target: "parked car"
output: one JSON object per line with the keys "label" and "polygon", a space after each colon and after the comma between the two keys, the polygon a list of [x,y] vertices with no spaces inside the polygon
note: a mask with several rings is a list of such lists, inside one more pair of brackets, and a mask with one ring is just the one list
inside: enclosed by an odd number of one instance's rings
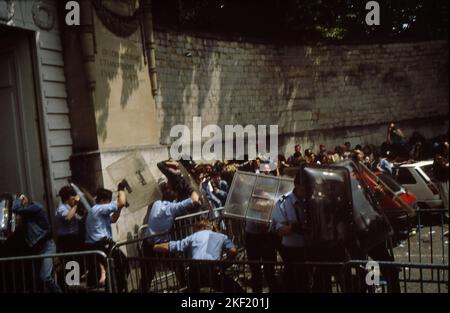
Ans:
{"label": "parked car", "polygon": [[[413,220],[414,216],[409,216],[395,200],[387,194],[383,194],[380,205],[388,218],[396,234],[397,239],[401,240],[406,239],[414,224]],[[391,177],[385,173],[379,172],[374,172],[374,174],[388,186],[395,194],[397,196],[407,204],[414,210],[417,210],[418,206],[417,197],[413,193],[406,189]]]}
{"label": "parked car", "polygon": [[433,160],[429,161],[423,161],[415,163],[401,165],[398,169],[396,178],[398,183],[399,183],[406,189],[411,192],[416,196],[419,208],[424,209],[440,209],[444,206],[437,187],[433,181],[434,180],[433,165]]}

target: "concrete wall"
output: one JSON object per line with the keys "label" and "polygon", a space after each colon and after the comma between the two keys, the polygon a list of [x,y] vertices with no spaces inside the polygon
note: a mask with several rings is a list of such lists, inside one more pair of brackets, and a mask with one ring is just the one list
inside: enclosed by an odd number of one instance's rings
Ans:
{"label": "concrete wall", "polygon": [[302,143],[304,148],[311,147],[317,149],[321,142],[331,148],[348,140],[354,144],[367,143],[381,144],[385,139],[387,123],[391,120],[397,121],[407,135],[416,129],[427,136],[434,136],[448,130],[448,41],[439,41],[378,45],[287,47],[210,39],[160,31],[156,33],[157,53],[157,65],[160,94],[157,98],[158,117],[162,125],[161,142],[166,145],[171,142],[169,136],[170,128],[177,124],[192,124],[192,115],[202,116],[203,124],[275,124],[279,125],[280,143],[286,149],[291,150],[295,142]]}

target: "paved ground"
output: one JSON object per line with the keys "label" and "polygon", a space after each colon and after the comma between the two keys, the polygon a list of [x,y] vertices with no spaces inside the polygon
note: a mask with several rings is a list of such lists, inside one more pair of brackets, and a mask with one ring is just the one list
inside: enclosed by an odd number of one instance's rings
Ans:
{"label": "paved ground", "polygon": [[428,226],[420,228],[416,228],[411,234],[409,241],[404,241],[394,250],[396,261],[399,262],[440,265],[447,264],[447,270],[436,269],[432,269],[431,266],[421,269],[417,267],[404,267],[399,275],[402,281],[402,292],[428,292],[448,292],[448,277],[449,245],[449,238],[447,233],[449,229],[448,225],[438,226]]}

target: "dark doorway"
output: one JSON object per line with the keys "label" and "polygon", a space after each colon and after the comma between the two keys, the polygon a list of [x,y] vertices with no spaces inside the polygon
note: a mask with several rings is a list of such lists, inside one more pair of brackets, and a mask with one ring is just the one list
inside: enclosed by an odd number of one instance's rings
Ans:
{"label": "dark doorway", "polygon": [[47,205],[41,146],[35,88],[35,76],[33,72],[32,51],[30,43],[30,38],[28,33],[0,27],[0,152],[0,192],[24,193],[30,196],[34,200],[43,204]]}

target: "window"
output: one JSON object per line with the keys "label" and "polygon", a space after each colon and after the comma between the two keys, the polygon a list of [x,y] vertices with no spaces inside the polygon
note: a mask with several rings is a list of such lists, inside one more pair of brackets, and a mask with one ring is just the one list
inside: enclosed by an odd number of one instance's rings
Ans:
{"label": "window", "polygon": [[378,177],[391,189],[396,193],[402,190],[402,186],[398,183],[392,178],[385,174],[380,174]]}
{"label": "window", "polygon": [[404,168],[400,168],[398,172],[398,176],[397,180],[400,184],[405,185],[409,185],[416,184],[417,182],[409,170],[410,169]]}
{"label": "window", "polygon": [[432,180],[433,180],[435,175],[434,176],[433,164],[429,164],[431,165],[426,165],[422,167],[421,168],[423,172],[425,172],[426,175]]}

